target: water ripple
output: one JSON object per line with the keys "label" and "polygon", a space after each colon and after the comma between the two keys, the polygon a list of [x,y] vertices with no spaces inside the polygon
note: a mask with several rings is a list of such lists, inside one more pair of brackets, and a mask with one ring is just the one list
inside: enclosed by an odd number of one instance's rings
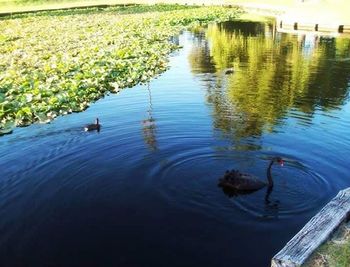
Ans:
{"label": "water ripple", "polygon": [[[231,205],[227,205],[222,197],[223,193],[221,189],[217,187],[218,178],[225,172],[225,163],[231,162],[229,165],[232,169],[232,162],[240,166],[257,165],[250,167],[252,174],[257,176],[261,173],[265,174],[268,161],[266,157],[262,157],[250,159],[248,155],[235,156],[228,158],[226,153],[214,153],[211,149],[193,146],[193,148],[173,154],[162,164],[155,164],[148,173],[147,178],[148,182],[165,201],[179,208],[205,213],[209,210],[214,211],[212,216],[217,216],[219,212],[223,220],[228,218],[224,213],[230,213],[234,210],[239,213],[243,212],[247,215],[259,218],[273,217],[284,218],[290,218],[299,214],[311,212],[328,199],[329,195],[333,189],[329,182],[318,173],[309,167],[294,159],[284,156],[287,164],[282,169],[277,166],[273,166],[273,174],[275,185],[267,201],[265,200],[267,188],[247,195],[234,196],[231,200]],[[260,175],[262,179],[266,178]]]}
{"label": "water ripple", "polygon": [[333,188],[328,181],[315,171],[297,161],[293,161],[287,160],[285,166],[282,168],[277,170],[278,167],[274,167],[273,173],[274,181],[274,186],[272,191],[267,200],[266,198],[268,189],[266,188],[248,196],[234,198],[233,203],[235,207],[248,213],[252,216],[266,218],[272,217],[289,218],[299,215],[297,214],[307,213],[319,207],[320,203],[324,203],[328,199],[328,195],[332,192]]}

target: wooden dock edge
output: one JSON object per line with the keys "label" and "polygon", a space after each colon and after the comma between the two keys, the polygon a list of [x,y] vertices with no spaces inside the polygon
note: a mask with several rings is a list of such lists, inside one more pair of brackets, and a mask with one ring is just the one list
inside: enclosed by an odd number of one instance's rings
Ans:
{"label": "wooden dock edge", "polygon": [[301,266],[312,253],[317,248],[328,239],[328,238],[339,226],[342,223],[349,218],[350,212],[350,187],[340,191],[335,198],[334,198],[302,228],[285,246],[283,249],[274,256],[271,263],[271,267],[294,267]]}

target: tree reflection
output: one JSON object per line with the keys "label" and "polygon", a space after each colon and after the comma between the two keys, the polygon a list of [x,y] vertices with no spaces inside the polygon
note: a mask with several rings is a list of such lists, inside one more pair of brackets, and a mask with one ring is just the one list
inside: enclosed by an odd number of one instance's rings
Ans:
{"label": "tree reflection", "polygon": [[[264,132],[273,131],[275,126],[281,123],[291,109],[295,109],[304,114],[311,122],[316,109],[331,110],[336,109],[343,105],[347,98],[349,92],[350,72],[350,60],[343,60],[350,57],[350,39],[342,38],[324,38],[316,36],[300,36],[287,34],[275,33],[273,23],[243,22],[229,22],[209,26],[205,33],[195,35],[196,41],[189,58],[194,73],[215,73],[215,79],[208,83],[207,100],[213,107],[214,127],[237,138],[261,136]],[[234,66],[235,72],[231,75],[223,75],[223,70]]]}
{"label": "tree reflection", "polygon": [[143,120],[142,123],[143,134],[145,142],[149,147],[152,151],[154,151],[158,149],[157,145],[156,134],[156,128],[155,119],[153,118],[152,111],[153,107],[152,106],[152,99],[151,90],[149,84],[148,84],[147,88],[148,92],[149,102],[149,107],[147,111],[148,117],[147,115],[147,119]]}
{"label": "tree reflection", "polygon": [[191,68],[193,73],[215,73],[216,69],[213,60],[211,59],[210,52],[209,44],[205,38],[205,34],[204,29],[200,28],[198,28],[196,32],[193,33],[193,37],[192,41],[194,45],[189,55],[189,60],[191,63]]}

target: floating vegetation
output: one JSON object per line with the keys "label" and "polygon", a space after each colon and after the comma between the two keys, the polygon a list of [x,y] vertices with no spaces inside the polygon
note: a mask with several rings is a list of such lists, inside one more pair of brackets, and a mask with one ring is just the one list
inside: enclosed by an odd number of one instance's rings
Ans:
{"label": "floating vegetation", "polygon": [[[0,134],[10,131],[14,126],[24,126],[36,122],[46,123],[60,115],[84,110],[93,102],[110,92],[117,92],[122,88],[131,87],[139,83],[144,83],[167,69],[168,54],[179,47],[170,40],[187,27],[192,27],[199,24],[206,24],[212,21],[226,21],[237,17],[239,10],[234,8],[212,7],[188,8],[190,7],[173,6],[173,11],[168,7],[161,6],[145,7],[110,8],[99,12],[93,12],[88,8],[85,14],[80,10],[76,13],[71,11],[47,12],[0,20],[0,26],[2,30],[0,34]],[[128,12],[128,8],[136,12]]]}

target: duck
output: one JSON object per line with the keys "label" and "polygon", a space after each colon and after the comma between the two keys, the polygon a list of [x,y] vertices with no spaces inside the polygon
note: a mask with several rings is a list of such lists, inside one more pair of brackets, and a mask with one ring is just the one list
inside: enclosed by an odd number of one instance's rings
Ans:
{"label": "duck", "polygon": [[274,184],[271,173],[271,169],[272,165],[276,162],[282,166],[284,165],[284,160],[280,157],[273,157],[270,162],[267,169],[267,181],[264,181],[250,174],[242,173],[238,170],[230,170],[232,171],[227,170],[222,178],[219,179],[218,187],[219,186],[225,189],[230,189],[236,192],[241,193],[246,193],[258,190],[266,186],[272,188]]}
{"label": "duck", "polygon": [[228,75],[233,74],[234,73],[234,69],[233,68],[229,68],[225,70],[225,74]]}
{"label": "duck", "polygon": [[101,126],[100,122],[99,124],[99,120],[100,119],[96,118],[95,123],[86,125],[84,128],[85,131],[91,131],[95,130],[99,131]]}

